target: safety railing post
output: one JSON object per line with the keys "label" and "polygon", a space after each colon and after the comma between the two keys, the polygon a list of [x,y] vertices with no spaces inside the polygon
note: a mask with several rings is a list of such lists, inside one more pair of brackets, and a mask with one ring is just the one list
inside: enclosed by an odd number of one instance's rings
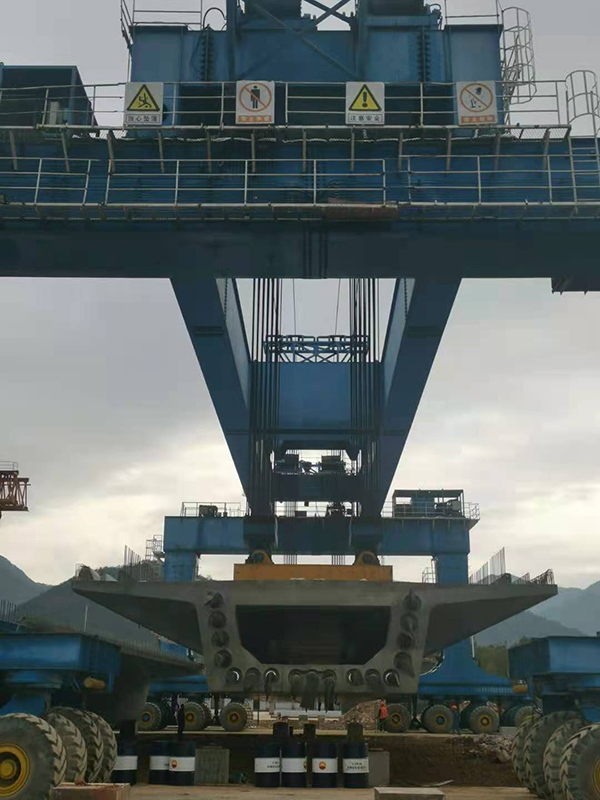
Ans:
{"label": "safety railing post", "polygon": [[422,81],[419,85],[420,89],[420,125],[423,126],[424,124],[424,86]]}
{"label": "safety railing post", "polygon": [[243,201],[244,205],[247,205],[248,199],[248,162],[247,158],[244,162],[244,190]]}
{"label": "safety railing post", "polygon": [[482,201],[482,191],[481,168],[481,157],[477,155],[477,175],[478,197],[478,205],[481,205]]}
{"label": "safety railing post", "polygon": [[43,165],[43,159],[41,158],[39,159],[38,168],[35,191],[34,200],[34,204],[37,205],[38,201]]}
{"label": "safety railing post", "polygon": [[175,127],[176,123],[176,119],[177,119],[179,115],[178,108],[178,84],[174,82],[173,87],[173,103],[171,119],[171,127]]}
{"label": "safety railing post", "polygon": [[45,94],[44,105],[42,120],[42,124],[45,125],[47,124],[48,98],[49,98],[49,88],[46,88]]}
{"label": "safety railing post", "polygon": [[86,174],[86,178],[84,187],[84,191],[82,203],[85,206],[87,202],[88,193],[91,168],[92,160],[88,158],[88,164]]}
{"label": "safety railing post", "polygon": [[223,127],[224,123],[224,117],[225,109],[224,111],[225,89],[225,84],[223,81],[221,84],[221,98],[220,121],[220,126]]}
{"label": "safety railing post", "polygon": [[385,159],[382,159],[382,199],[384,206],[387,201],[387,196],[386,173],[386,164]]}
{"label": "safety railing post", "polygon": [[313,161],[313,205],[316,205],[317,201],[317,161],[315,158]]}
{"label": "safety railing post", "polygon": [[176,163],[175,186],[175,206],[179,205],[178,204],[179,193],[180,171],[180,159],[177,159]]}

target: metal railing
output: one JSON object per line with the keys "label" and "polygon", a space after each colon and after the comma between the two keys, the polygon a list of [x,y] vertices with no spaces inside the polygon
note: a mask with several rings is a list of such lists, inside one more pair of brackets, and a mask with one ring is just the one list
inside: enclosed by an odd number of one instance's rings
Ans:
{"label": "metal railing", "polygon": [[424,502],[396,503],[390,501],[385,503],[382,512],[382,517],[391,517],[395,519],[413,519],[418,518],[437,519],[441,518],[452,519],[467,519],[475,521],[480,520],[480,507],[478,503],[464,502],[459,510],[449,502]]}
{"label": "metal railing", "polygon": [[284,336],[267,336],[263,345],[265,352],[272,354],[281,362],[327,362],[332,363],[349,362],[356,356],[368,353],[369,345],[369,336],[347,335],[319,336],[291,335]]}
{"label": "metal railing", "polygon": [[7,461],[0,461],[0,472],[18,472],[19,468],[17,462]]}
{"label": "metal railing", "polygon": [[[4,88],[0,93],[0,126],[25,129],[47,128],[87,131],[97,135],[110,129],[124,136],[131,135],[132,128],[123,129],[125,83]],[[471,125],[476,129],[513,126],[539,128],[578,124],[577,134],[594,135],[600,127],[600,97],[595,72],[575,71],[562,80],[536,81],[505,81],[496,83],[498,125]],[[163,131],[236,127],[236,84],[232,82],[168,83],[164,83]],[[417,129],[458,127],[458,107],[455,83],[405,83],[385,84],[385,126],[371,126],[369,131],[391,128]],[[326,128],[345,128],[346,83],[291,83],[276,83],[276,127],[321,129]],[[247,130],[251,126],[237,126]]]}
{"label": "metal railing", "polygon": [[201,29],[204,25],[203,0],[121,0],[120,6],[121,24],[121,30],[128,44],[132,44],[135,33],[135,26],[161,26],[184,25],[192,29]]}
{"label": "metal railing", "polygon": [[180,517],[187,517],[220,518],[224,517],[239,517],[243,516],[241,503],[237,502],[231,503],[218,501],[218,502],[209,501],[211,502],[183,502],[181,506]]}
{"label": "metal railing", "polygon": [[537,156],[513,154],[450,154],[404,155],[392,158],[316,159],[102,159],[18,157],[18,171],[13,156],[0,157],[0,217],[32,218],[59,214],[62,218],[147,219],[160,212],[161,217],[195,219],[218,212],[241,210],[258,216],[278,213],[296,216],[368,216],[378,209],[384,214],[406,220],[416,212],[453,219],[492,213],[499,218],[562,218],[574,215],[597,217],[600,204],[600,154],[597,141],[579,149],[563,145],[557,153],[548,148]]}

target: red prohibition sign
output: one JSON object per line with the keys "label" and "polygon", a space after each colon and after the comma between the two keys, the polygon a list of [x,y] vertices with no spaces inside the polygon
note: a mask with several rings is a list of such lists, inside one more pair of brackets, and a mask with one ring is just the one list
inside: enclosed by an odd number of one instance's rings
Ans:
{"label": "red prohibition sign", "polygon": [[240,104],[248,111],[254,113],[258,113],[266,109],[271,105],[272,99],[272,92],[270,88],[267,84],[259,82],[250,82],[243,87],[239,96]]}
{"label": "red prohibition sign", "polygon": [[[471,83],[462,89],[460,100],[461,104],[471,112],[480,113],[490,108],[493,102],[493,95],[488,86],[477,83]],[[467,105],[470,101],[471,105]]]}

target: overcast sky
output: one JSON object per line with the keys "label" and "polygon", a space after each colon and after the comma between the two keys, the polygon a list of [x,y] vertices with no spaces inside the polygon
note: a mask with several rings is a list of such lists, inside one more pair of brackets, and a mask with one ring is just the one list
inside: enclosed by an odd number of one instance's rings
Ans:
{"label": "overcast sky", "polygon": [[[70,576],[79,561],[96,565],[121,562],[124,543],[141,553],[146,539],[162,532],[163,516],[177,514],[182,500],[241,500],[241,489],[168,281],[24,280],[0,278],[0,459],[17,460],[32,482],[29,515],[5,514],[0,524],[0,551],[37,581],[58,582]],[[598,515],[600,504],[600,296],[552,295],[549,281],[468,281],[463,283],[393,487],[464,487],[467,499],[481,504],[482,520],[473,532],[472,564],[475,569],[503,545],[511,572],[537,574],[552,566],[561,585],[585,586],[600,578],[600,542]],[[125,48],[119,33],[119,0],[4,0],[0,25],[0,60],[8,64],[77,64],[86,83],[120,81],[126,78]],[[572,68],[600,69],[600,32],[600,5],[596,0],[575,0],[567,7],[557,0],[529,0],[526,7],[533,12],[538,78],[563,78]],[[302,333],[328,332],[334,323],[337,282],[297,284],[297,328]],[[396,579],[420,579],[425,559],[394,561]],[[221,579],[232,576],[228,559],[203,558],[203,570]],[[480,10],[487,0],[452,3],[456,12]],[[291,287],[286,286],[286,308],[291,309]]]}

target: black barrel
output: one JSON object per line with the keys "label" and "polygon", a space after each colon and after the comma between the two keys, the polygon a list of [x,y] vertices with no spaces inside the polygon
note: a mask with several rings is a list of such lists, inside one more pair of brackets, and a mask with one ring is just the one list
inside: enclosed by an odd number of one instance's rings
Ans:
{"label": "black barrel", "polygon": [[313,743],[312,756],[312,788],[336,788],[338,781],[338,765],[337,744],[317,741]]}
{"label": "black barrel", "polygon": [[170,756],[168,781],[169,785],[184,786],[190,786],[194,785],[195,775],[195,763],[196,749],[194,741],[171,742],[169,753]]}
{"label": "black barrel", "polygon": [[368,788],[369,778],[368,745],[364,742],[346,742],[343,746],[343,766],[344,788]]}
{"label": "black barrel", "polygon": [[111,779],[111,783],[136,785],[138,761],[137,746],[136,741],[125,740],[119,740],[117,744],[117,756]]}
{"label": "black barrel", "polygon": [[166,741],[155,741],[150,744],[149,781],[149,783],[155,785],[163,785],[168,783],[169,776],[170,754],[170,743]]}
{"label": "black barrel", "polygon": [[255,786],[262,788],[277,788],[280,786],[281,758],[281,749],[279,743],[270,743],[265,745],[261,745],[256,752],[254,764],[255,780]]}
{"label": "black barrel", "polygon": [[307,786],[307,769],[306,746],[305,742],[289,740],[283,744],[282,750],[281,771],[282,787],[300,788]]}

